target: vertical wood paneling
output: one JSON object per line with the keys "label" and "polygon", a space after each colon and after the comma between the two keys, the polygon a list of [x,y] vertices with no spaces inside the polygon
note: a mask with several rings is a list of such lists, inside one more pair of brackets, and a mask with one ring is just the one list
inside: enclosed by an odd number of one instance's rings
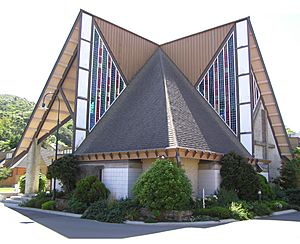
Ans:
{"label": "vertical wood paneling", "polygon": [[213,29],[190,36],[173,41],[162,45],[161,47],[181,70],[185,75],[189,79],[194,86],[201,75],[211,60],[228,33],[232,27],[233,27],[234,23],[230,23]]}
{"label": "vertical wood paneling", "polygon": [[158,45],[152,42],[130,32],[123,29],[104,20],[95,17],[95,21],[100,29],[102,33],[112,52],[112,54],[116,60],[126,78],[129,82],[136,73],[145,63],[150,57],[158,47]]}

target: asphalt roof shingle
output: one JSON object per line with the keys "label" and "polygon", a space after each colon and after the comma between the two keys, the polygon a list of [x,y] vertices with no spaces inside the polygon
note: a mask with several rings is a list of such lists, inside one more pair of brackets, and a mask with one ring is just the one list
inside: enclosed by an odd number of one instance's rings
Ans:
{"label": "asphalt roof shingle", "polygon": [[[231,151],[235,151],[241,155],[249,157],[250,155],[237,138],[222,120],[176,66],[160,48],[158,49],[134,78],[128,86],[102,118],[76,151],[75,154],[123,151],[164,148],[170,146],[170,133],[175,133],[176,142],[176,146],[206,150],[222,153],[227,153]],[[167,106],[169,106],[171,112],[172,124],[174,131],[170,129],[170,123],[167,118]],[[166,94],[169,96],[166,101]]]}
{"label": "asphalt roof shingle", "polygon": [[162,53],[162,63],[166,81],[176,134],[178,146],[207,150],[220,153],[227,153],[231,151],[234,151],[243,156],[249,157],[250,155],[246,149],[241,144],[238,139],[207,102],[191,84],[183,74],[169,58],[166,54]]}
{"label": "asphalt roof shingle", "polygon": [[162,75],[161,66],[157,61],[159,58],[159,53],[155,53],[133,79],[124,91],[109,109],[76,151],[75,154],[121,151],[144,149],[152,149],[168,147],[168,130],[166,110],[165,92]]}

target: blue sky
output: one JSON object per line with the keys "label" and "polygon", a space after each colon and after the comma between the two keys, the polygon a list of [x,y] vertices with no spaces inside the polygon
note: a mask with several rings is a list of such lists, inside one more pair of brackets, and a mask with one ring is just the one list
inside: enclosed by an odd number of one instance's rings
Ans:
{"label": "blue sky", "polygon": [[300,132],[300,116],[299,109],[300,79],[298,73],[300,65],[299,59],[300,55],[300,5],[299,1],[288,0],[284,1],[239,1],[235,0],[221,1],[196,1],[192,0],[178,1],[161,0],[143,1],[129,0],[125,1],[117,0],[83,0],[71,1],[67,0],[37,1],[31,0],[23,1],[0,1],[0,31],[1,29],[0,48],[0,93],[17,95],[36,102],[78,13],[81,8],[143,36],[158,43],[162,43],[168,41],[238,19],[250,16],[274,90],[284,121],[286,126]]}

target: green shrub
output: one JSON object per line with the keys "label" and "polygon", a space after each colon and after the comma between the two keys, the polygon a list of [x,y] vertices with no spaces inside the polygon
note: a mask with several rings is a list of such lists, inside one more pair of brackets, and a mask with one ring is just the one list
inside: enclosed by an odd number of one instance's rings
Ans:
{"label": "green shrub", "polygon": [[[38,192],[44,192],[46,189],[47,178],[46,177],[44,174],[40,173],[39,176],[39,187]],[[24,175],[20,176],[18,184],[19,184],[19,186],[20,192],[24,194],[25,192],[26,176],[27,175]]]}
{"label": "green shrub", "polygon": [[11,176],[12,172],[13,171],[9,168],[5,167],[0,167],[0,181],[6,179],[10,176]]}
{"label": "green shrub", "polygon": [[[206,196],[205,199],[205,204],[206,208],[210,208],[212,207],[219,206],[218,201],[218,199],[216,195],[209,195],[211,196]],[[201,200],[202,202],[202,199]],[[201,207],[202,209],[202,206]]]}
{"label": "green shrub", "polygon": [[206,216],[215,217],[221,219],[227,219],[231,217],[231,213],[229,209],[228,208],[216,206],[216,207],[202,209],[198,209],[194,211],[193,215],[196,216]]}
{"label": "green shrub", "polygon": [[254,218],[253,217],[253,216],[248,209],[244,202],[232,202],[230,208],[231,214],[234,219],[242,220],[246,220]]}
{"label": "green shrub", "polygon": [[50,200],[51,200],[51,195],[44,192],[41,192],[39,193],[33,198],[26,202],[22,204],[21,205],[25,207],[40,208],[42,207],[42,204]]}
{"label": "green shrub", "polygon": [[227,190],[231,190],[235,191],[240,199],[245,200],[257,200],[257,193],[259,189],[259,182],[257,174],[251,165],[243,158],[237,154],[232,152],[223,156],[220,162],[221,166],[220,174],[222,179],[221,184],[221,188],[225,188]]}
{"label": "green shrub", "polygon": [[44,210],[54,210],[55,208],[56,202],[52,200],[49,201],[45,202],[41,205],[41,208]]}
{"label": "green shrub", "polygon": [[288,203],[282,200],[272,200],[274,201],[267,202],[269,208],[274,211],[279,211],[287,209],[291,208],[290,207]]}
{"label": "green shrub", "polygon": [[75,157],[71,155],[67,155],[63,157],[56,160],[49,166],[48,167],[48,171],[47,176],[49,179],[54,178],[56,178],[60,180],[63,186],[64,192],[68,193],[74,190],[76,183],[76,179],[78,171],[78,165],[77,161]]}
{"label": "green shrub", "polygon": [[269,215],[273,212],[269,207],[267,203],[261,201],[257,201],[252,203],[252,211],[255,216],[262,216]]}
{"label": "green shrub", "polygon": [[82,179],[76,184],[76,188],[74,192],[74,195],[76,199],[82,202],[91,203],[95,202],[101,199],[107,199],[109,195],[109,191],[101,181],[95,176],[87,176],[86,178]]}
{"label": "green shrub", "polygon": [[223,188],[221,188],[217,193],[217,203],[219,206],[228,207],[230,206],[232,202],[237,202],[241,199],[239,199],[237,193],[233,190],[227,190]]}
{"label": "green shrub", "polygon": [[151,167],[145,172],[140,176],[135,185],[133,190],[134,196],[141,206],[145,207],[151,210],[185,210],[189,208],[192,200],[192,188],[191,184],[189,180],[182,169],[177,166],[172,162],[166,159],[157,159]]}
{"label": "green shrub", "polygon": [[71,210],[72,211],[76,213],[81,213],[85,211],[91,204],[99,200],[108,198],[110,192],[109,191],[101,181],[95,176],[89,176],[85,178],[80,180],[76,185],[76,187],[69,201],[69,206]]}
{"label": "green shrub", "polygon": [[82,218],[90,219],[94,219],[98,221],[104,222],[117,223],[121,223],[128,219],[132,220],[137,218],[139,214],[138,212],[138,208],[135,202],[131,200],[125,199],[127,200],[120,200],[118,201],[114,200],[108,201],[110,200],[100,200],[94,203],[83,213]]}
{"label": "green shrub", "polygon": [[299,175],[300,171],[300,158],[293,158],[295,159],[285,161],[282,166],[281,170],[280,185],[285,189],[293,189],[297,187],[297,175]]}
{"label": "green shrub", "polygon": [[262,200],[273,200],[275,197],[275,193],[272,189],[270,185],[267,181],[267,180],[263,175],[257,174],[257,176],[259,180],[259,190],[260,188],[262,195],[261,193]]}
{"label": "green shrub", "polygon": [[285,191],[285,197],[288,203],[291,204],[300,206],[300,188],[296,188],[298,189],[289,189]]}
{"label": "green shrub", "polygon": [[68,203],[69,208],[71,212],[78,214],[80,214],[84,212],[88,207],[88,204],[83,202],[78,201],[74,196],[75,195],[72,195],[69,200]]}

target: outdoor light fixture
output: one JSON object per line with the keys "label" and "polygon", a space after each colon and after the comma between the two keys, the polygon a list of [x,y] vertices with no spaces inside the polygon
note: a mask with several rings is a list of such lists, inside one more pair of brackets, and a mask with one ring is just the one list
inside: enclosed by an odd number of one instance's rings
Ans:
{"label": "outdoor light fixture", "polygon": [[43,109],[47,110],[48,108],[43,100],[41,107]]}

